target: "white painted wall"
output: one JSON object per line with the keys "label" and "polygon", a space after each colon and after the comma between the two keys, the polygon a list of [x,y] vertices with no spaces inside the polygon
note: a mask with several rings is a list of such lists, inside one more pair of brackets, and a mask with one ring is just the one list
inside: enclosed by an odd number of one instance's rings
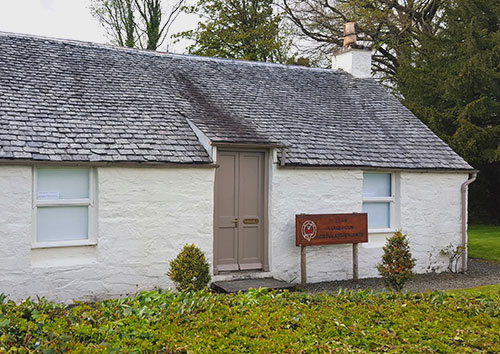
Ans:
{"label": "white painted wall", "polygon": [[[73,299],[92,299],[118,296],[146,289],[172,287],[167,275],[168,263],[188,241],[200,246],[212,264],[213,244],[213,195],[214,169],[182,168],[118,168],[106,167],[97,169],[97,246],[31,249],[33,227],[32,222],[32,168],[28,166],[0,166],[0,241],[0,291],[9,294],[14,301],[37,295],[53,300],[69,302]],[[295,246],[295,213],[333,213],[362,212],[362,170],[280,169],[273,163],[270,174],[270,265],[272,274],[278,278],[295,282],[300,282],[300,249]],[[460,186],[468,178],[466,173],[419,173],[399,172],[400,225],[404,233],[408,233],[413,254],[417,261],[416,272],[443,271],[447,266],[447,259],[438,253],[449,243],[460,244]],[[307,248],[308,281],[313,282],[347,279],[352,277],[352,245],[327,245]],[[386,234],[369,234],[369,242],[359,246],[360,278],[378,276],[374,265],[380,261]]]}
{"label": "white painted wall", "polygon": [[[288,281],[300,282],[300,248],[295,246],[295,214],[304,213],[339,213],[362,212],[362,171],[306,169],[279,169],[273,164],[271,192],[271,225],[270,236],[271,270],[275,277]],[[398,223],[404,233],[408,234],[413,255],[417,260],[416,272],[445,271],[448,264],[447,258],[440,255],[439,251],[449,244],[460,245],[461,235],[461,219],[460,186],[468,178],[466,173],[422,173],[405,172],[399,173],[400,205],[400,219]],[[312,246],[307,248],[307,267],[308,281],[313,282],[348,279],[352,277],[352,245],[327,245],[325,246]],[[359,278],[374,277],[378,276],[375,266],[381,259],[383,245],[388,234],[369,233],[369,243],[359,244]]]}
{"label": "white painted wall", "polygon": [[337,54],[332,57],[332,69],[336,70],[340,69],[346,72],[351,74],[355,77],[360,78],[371,78],[371,58],[372,54],[370,50],[366,49],[355,49],[351,48],[341,52]]}
{"label": "white painted wall", "polygon": [[212,263],[213,234],[213,191],[214,169],[182,168],[97,168],[98,190],[98,223],[97,246],[88,246],[42,249],[31,249],[32,233],[32,168],[0,166],[0,237],[3,245],[0,249],[0,267],[1,271],[0,292],[8,293],[13,300],[20,300],[29,296],[45,296],[49,299],[68,302],[74,299],[90,299],[116,296],[156,287],[165,288],[173,286],[166,274],[169,261],[176,255],[186,242],[193,243],[202,248]]}
{"label": "white painted wall", "polygon": [[440,250],[451,243],[456,246],[461,244],[461,195],[460,190],[462,183],[468,179],[468,174],[464,173],[449,174],[435,173],[401,173],[401,222],[402,230],[408,234],[412,251],[417,261],[415,272],[420,273],[434,271],[446,271],[448,264],[448,259],[439,254]]}

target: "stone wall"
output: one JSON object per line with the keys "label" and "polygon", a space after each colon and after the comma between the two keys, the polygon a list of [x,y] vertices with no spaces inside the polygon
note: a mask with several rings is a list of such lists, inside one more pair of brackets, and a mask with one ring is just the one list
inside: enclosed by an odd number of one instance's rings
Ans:
{"label": "stone wall", "polygon": [[[288,281],[300,282],[300,248],[295,246],[295,232],[294,215],[301,213],[349,213],[362,211],[362,194],[363,172],[354,170],[285,169],[274,167],[272,171],[271,200],[271,228],[270,233],[271,269],[275,277]],[[448,264],[447,258],[440,255],[439,251],[449,244],[459,245],[461,240],[461,201],[460,188],[462,183],[467,180],[467,173],[431,173],[401,172],[395,174],[397,188],[394,230],[399,229],[408,234],[413,255],[417,259],[416,272],[445,271]],[[352,277],[352,245],[328,245],[307,247],[307,260],[308,282],[348,279]],[[369,233],[369,243],[359,244],[359,278],[379,276],[374,266],[380,261],[385,240],[391,233]]]}
{"label": "stone wall", "polygon": [[456,246],[461,244],[461,184],[468,179],[468,175],[463,173],[452,174],[432,173],[401,173],[401,226],[403,231],[408,233],[411,247],[417,261],[415,271],[419,273],[435,271],[439,272],[447,269],[449,263],[447,258],[440,255],[439,251],[451,243]]}
{"label": "stone wall", "polygon": [[32,167],[2,167],[0,169],[0,184],[2,192],[0,196],[0,235],[3,245],[0,249],[0,264],[1,274],[0,291],[10,295],[13,300],[20,300],[29,296],[45,296],[49,299],[68,302],[72,299],[91,299],[116,296],[156,287],[165,288],[173,286],[167,275],[168,263],[179,251],[186,242],[194,243],[203,249],[211,260],[213,244],[213,189],[214,169],[182,168],[97,168],[97,246],[87,246],[32,249],[33,230],[32,219]]}
{"label": "stone wall", "polygon": [[[51,300],[69,302],[73,299],[87,300],[125,295],[144,289],[167,288],[173,286],[166,274],[169,262],[187,242],[200,246],[212,264],[213,244],[213,187],[215,170],[199,168],[97,168],[96,245],[37,249],[32,248],[34,228],[32,198],[32,166],[0,166],[0,237],[3,245],[0,249],[0,290],[16,301],[31,296],[44,296]],[[358,170],[310,169],[282,169],[273,164],[270,171],[269,216],[270,270],[275,277],[293,282],[300,282],[300,249],[295,246],[295,213],[338,213],[361,212],[363,172]],[[451,243],[457,246],[460,242],[460,186],[468,178],[466,173],[424,173],[400,172],[395,174],[397,185],[397,227],[409,235],[412,252],[417,260],[416,272],[445,271],[449,261],[438,252]],[[313,282],[347,279],[352,277],[352,245],[327,245],[307,248],[308,281]],[[389,234],[369,233],[369,242],[359,245],[359,277],[377,277],[375,266],[380,260],[385,239]]]}

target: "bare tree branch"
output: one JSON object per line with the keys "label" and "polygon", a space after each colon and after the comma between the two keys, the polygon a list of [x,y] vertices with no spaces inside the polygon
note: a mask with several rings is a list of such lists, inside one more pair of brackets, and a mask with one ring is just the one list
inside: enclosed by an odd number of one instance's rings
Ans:
{"label": "bare tree branch", "polygon": [[[92,15],[98,19],[105,28],[113,43],[121,46],[138,47],[144,49],[155,50],[163,44],[169,33],[169,29],[177,17],[185,0],[176,0],[168,10],[162,7],[162,0],[92,0],[90,7]],[[168,16],[163,15],[168,12]]]}
{"label": "bare tree branch", "polygon": [[326,52],[330,55],[342,45],[343,34],[342,30],[344,22],[353,21],[357,22],[359,32],[358,39],[365,42],[375,50],[372,70],[390,81],[394,79],[398,69],[400,60],[409,57],[413,49],[418,46],[418,34],[423,33],[433,34],[440,30],[441,25],[443,0],[282,0],[282,6],[291,22],[296,25],[308,47],[308,51],[315,49],[322,54]]}

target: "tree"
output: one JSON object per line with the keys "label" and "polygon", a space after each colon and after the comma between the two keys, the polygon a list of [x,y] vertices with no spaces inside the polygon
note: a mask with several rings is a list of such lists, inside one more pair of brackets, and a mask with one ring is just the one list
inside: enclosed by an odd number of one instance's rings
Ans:
{"label": "tree", "polygon": [[172,6],[167,11],[162,8],[161,0],[92,0],[90,7],[92,15],[97,18],[106,30],[113,43],[120,46],[137,47],[144,49],[155,50],[163,44],[172,23],[178,15],[184,0],[175,0]]}
{"label": "tree", "polygon": [[195,30],[179,33],[176,37],[195,41],[188,49],[189,53],[197,55],[271,62],[286,62],[291,44],[286,30],[280,29],[283,24],[282,14],[276,13],[276,9],[273,5],[273,0],[199,0],[196,5],[185,9],[186,12],[198,14],[202,19]]}
{"label": "tree", "polygon": [[331,55],[333,51],[342,46],[343,34],[342,30],[344,23],[353,21],[357,23],[360,41],[366,41],[375,50],[372,69],[381,78],[388,81],[391,87],[395,85],[395,79],[401,60],[411,55],[413,49],[418,46],[418,41],[415,36],[416,33],[434,34],[440,27],[442,12],[443,0],[340,0],[283,0],[286,13],[298,27],[303,35],[314,42],[312,52]]}
{"label": "tree", "polygon": [[432,36],[422,32],[418,37],[420,45],[414,52],[412,56],[400,61],[400,68],[397,78],[399,90],[404,98],[403,103],[410,109],[457,152],[480,171],[477,182],[471,185],[470,194],[470,213],[472,221],[493,222],[500,222],[500,0],[454,0],[447,3],[443,8],[442,29]]}

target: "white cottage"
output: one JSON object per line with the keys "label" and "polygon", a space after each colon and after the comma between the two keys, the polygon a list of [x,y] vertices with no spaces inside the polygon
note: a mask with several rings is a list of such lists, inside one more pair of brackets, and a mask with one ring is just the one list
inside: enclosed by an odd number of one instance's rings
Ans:
{"label": "white cottage", "polygon": [[[370,64],[368,51],[352,48],[343,51],[334,63],[342,71],[142,51],[88,43],[0,33],[0,290],[17,300],[36,295],[60,301],[118,296],[144,289],[172,287],[166,274],[169,262],[186,243],[194,243],[206,252],[216,279],[243,276],[270,276],[292,282],[300,281],[300,250],[295,245],[294,215],[301,213],[346,213],[366,211],[369,216],[369,242],[359,246],[359,277],[374,277],[386,237],[399,228],[408,234],[419,272],[445,271],[448,260],[439,253],[446,245],[465,243],[466,187],[473,169],[373,79],[364,77]],[[345,279],[352,276],[351,245],[331,245],[307,248],[309,282]]]}

